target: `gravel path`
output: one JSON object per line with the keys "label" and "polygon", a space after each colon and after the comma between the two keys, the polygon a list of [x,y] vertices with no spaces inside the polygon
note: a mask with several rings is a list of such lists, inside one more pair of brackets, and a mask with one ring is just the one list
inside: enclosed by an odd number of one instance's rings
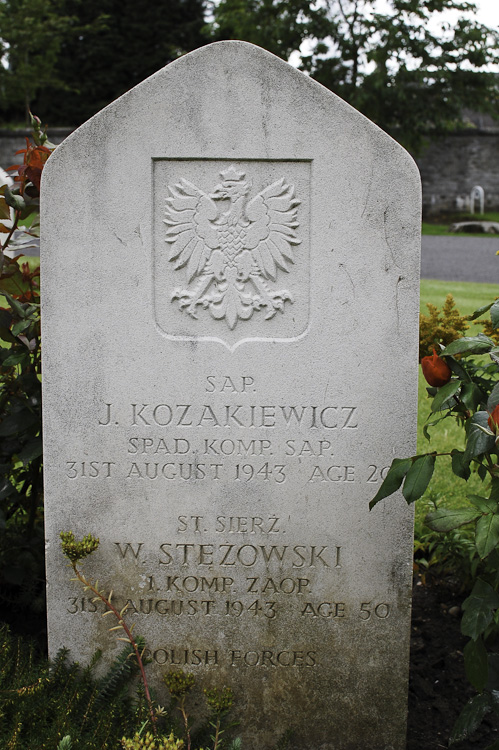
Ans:
{"label": "gravel path", "polygon": [[421,277],[427,279],[435,279],[447,281],[463,281],[485,283],[499,283],[499,256],[495,255],[499,248],[499,237],[474,237],[422,236],[422,245]]}

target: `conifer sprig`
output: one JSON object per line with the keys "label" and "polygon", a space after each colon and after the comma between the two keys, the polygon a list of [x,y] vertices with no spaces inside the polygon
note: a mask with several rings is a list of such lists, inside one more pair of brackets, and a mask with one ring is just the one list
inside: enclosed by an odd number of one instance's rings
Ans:
{"label": "conifer sprig", "polygon": [[117,639],[130,644],[139,668],[149,711],[152,733],[157,736],[157,718],[151,697],[144,665],[143,656],[144,649],[142,640],[134,637],[132,633],[133,627],[129,627],[124,619],[129,604],[127,604],[119,611],[112,603],[113,590],[107,596],[104,591],[99,590],[97,580],[94,584],[84,576],[83,572],[76,566],[80,561],[98,549],[99,539],[89,534],[80,541],[76,540],[73,531],[60,532],[61,544],[63,553],[69,560],[76,577],[82,584],[85,590],[91,591],[94,595],[92,602],[101,600],[107,609],[102,615],[105,616],[112,613],[118,621],[118,625],[110,628],[110,631],[123,630],[126,637]]}

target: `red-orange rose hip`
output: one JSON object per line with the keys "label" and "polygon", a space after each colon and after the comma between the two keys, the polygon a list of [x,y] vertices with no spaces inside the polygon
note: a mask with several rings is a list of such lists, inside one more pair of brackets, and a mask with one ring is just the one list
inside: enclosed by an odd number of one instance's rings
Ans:
{"label": "red-orange rose hip", "polygon": [[421,361],[421,365],[424,377],[431,387],[440,387],[448,383],[451,378],[452,373],[445,360],[438,356],[434,348],[433,351],[433,355],[424,357]]}

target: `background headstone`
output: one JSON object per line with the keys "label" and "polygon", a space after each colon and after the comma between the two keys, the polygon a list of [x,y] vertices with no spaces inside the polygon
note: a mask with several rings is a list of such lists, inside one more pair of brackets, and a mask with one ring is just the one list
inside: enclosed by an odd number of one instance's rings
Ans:
{"label": "background headstone", "polygon": [[148,670],[159,687],[163,671],[178,665],[196,675],[200,687],[227,684],[235,689],[237,729],[247,748],[271,748],[288,728],[295,729],[294,746],[305,750],[403,749],[405,742],[412,538],[411,514],[402,500],[391,499],[369,514],[368,505],[392,459],[415,451],[420,196],[417,168],[401,147],[340,99],[274,56],[244,42],[225,42],[203,48],[176,61],[106,108],[67,139],[47,163],[43,184],[44,406],[50,651],[68,645],[73,658],[88,659],[97,647],[116,652],[108,621],[71,579],[58,544],[61,529],[100,537],[100,549],[86,564],[87,573],[114,590],[117,603],[129,602],[128,619],[146,639],[153,661]]}

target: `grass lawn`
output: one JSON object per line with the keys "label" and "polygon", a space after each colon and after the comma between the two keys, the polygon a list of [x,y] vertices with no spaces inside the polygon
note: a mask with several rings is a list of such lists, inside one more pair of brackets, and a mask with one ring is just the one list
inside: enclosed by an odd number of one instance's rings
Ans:
{"label": "grass lawn", "polygon": [[[469,314],[499,296],[499,285],[461,282],[449,282],[430,280],[421,280],[421,312],[427,313],[426,303],[430,302],[441,308],[448,293],[452,293],[461,314]],[[466,494],[471,493],[479,494],[482,483],[474,473],[466,483],[453,474],[450,467],[450,458],[444,457],[437,460],[437,466],[429,488],[423,498],[416,503],[416,518],[421,521],[428,510],[433,509],[432,498],[446,505],[457,506],[465,504]],[[418,454],[434,450],[444,452],[456,447],[464,447],[464,433],[451,418],[439,424],[431,431],[432,437],[429,443],[423,435],[423,427],[430,410],[430,401],[426,392],[426,383],[420,370],[419,379],[418,404]],[[469,334],[473,335],[481,330],[471,322]]]}

